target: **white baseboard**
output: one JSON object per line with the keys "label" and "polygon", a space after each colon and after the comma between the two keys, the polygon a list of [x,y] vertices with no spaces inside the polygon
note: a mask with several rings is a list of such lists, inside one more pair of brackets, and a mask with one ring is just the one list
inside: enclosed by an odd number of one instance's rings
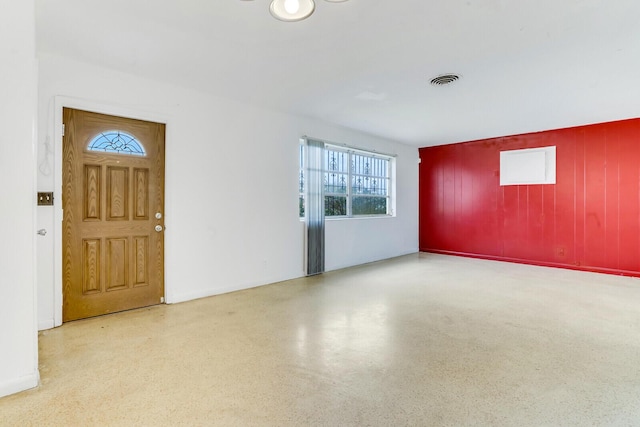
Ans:
{"label": "white baseboard", "polygon": [[166,299],[168,304],[180,303],[202,298],[214,296],[232,292],[249,289],[255,287],[262,286],[265,284],[259,284],[249,285],[243,284],[241,285],[203,290],[195,292],[186,293],[175,295]]}
{"label": "white baseboard", "polygon": [[288,280],[294,279],[297,277],[266,277],[259,281],[242,283],[231,286],[200,290],[200,291],[167,295],[167,304],[171,304],[185,302],[197,299],[209,297],[252,288],[259,287]]}
{"label": "white baseboard", "polygon": [[54,328],[55,324],[54,319],[49,319],[45,320],[39,320],[38,325],[38,331],[40,331]]}
{"label": "white baseboard", "polygon": [[39,371],[35,371],[35,372],[29,375],[7,381],[0,383],[0,397],[1,397],[13,394],[36,387],[39,383]]}

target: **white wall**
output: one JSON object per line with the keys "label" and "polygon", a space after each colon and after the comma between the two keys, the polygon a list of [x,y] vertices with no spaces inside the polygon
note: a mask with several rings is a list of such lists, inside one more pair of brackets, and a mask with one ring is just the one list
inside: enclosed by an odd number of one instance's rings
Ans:
{"label": "white wall", "polygon": [[35,158],[34,135],[36,112],[36,74],[34,27],[34,2],[30,0],[13,1],[9,0],[0,0],[0,123],[0,178],[3,185],[0,219],[0,397],[36,386],[38,382],[34,243],[35,237],[34,220],[35,198]]}
{"label": "white wall", "polygon": [[[397,154],[398,186],[397,218],[344,221],[327,221],[327,269],[334,269],[418,251],[417,215],[418,149],[387,141],[309,119],[257,108],[160,82],[152,81],[56,57],[41,57],[40,62],[39,99],[40,129],[39,161],[43,170],[60,168],[58,160],[49,155],[50,166],[44,163],[44,143],[48,137],[54,142],[55,96],[63,96],[77,105],[94,105],[100,111],[165,120],[167,124],[166,197],[166,294],[168,302],[178,302],[303,276],[303,227],[298,217],[298,145],[300,136],[305,135]],[[56,268],[54,235],[50,233],[47,238],[38,241],[39,303],[39,323],[41,328],[53,326],[56,302],[55,287]],[[38,227],[55,229],[54,209],[40,209],[38,213]],[[40,172],[38,176],[39,190],[61,191],[53,173],[48,176]]]}

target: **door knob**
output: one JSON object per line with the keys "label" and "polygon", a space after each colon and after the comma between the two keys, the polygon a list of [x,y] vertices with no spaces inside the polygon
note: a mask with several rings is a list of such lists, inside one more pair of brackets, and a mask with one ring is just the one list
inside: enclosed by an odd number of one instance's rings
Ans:
{"label": "door knob", "polygon": [[47,230],[45,229],[39,229],[37,232],[37,234],[41,236],[45,236],[47,234]]}
{"label": "door knob", "polygon": [[161,232],[163,229],[164,228],[160,225],[156,225],[155,227],[155,231],[157,232]]}

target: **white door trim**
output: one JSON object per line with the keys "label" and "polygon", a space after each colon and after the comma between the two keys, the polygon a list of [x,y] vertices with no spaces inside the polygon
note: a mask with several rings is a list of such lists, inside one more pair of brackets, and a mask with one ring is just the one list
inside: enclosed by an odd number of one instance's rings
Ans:
{"label": "white door trim", "polygon": [[[120,105],[110,104],[78,98],[62,96],[54,96],[54,102],[53,123],[48,124],[53,127],[54,143],[54,200],[59,201],[54,206],[54,272],[54,327],[62,326],[62,291],[63,287],[62,258],[62,222],[63,218],[62,199],[62,180],[63,158],[62,154],[63,132],[63,108],[70,108],[117,116],[161,123],[167,125],[169,121],[166,116],[159,113],[136,109]],[[166,126],[165,139],[165,228],[170,215],[166,215],[167,211],[166,189],[167,177],[166,159],[169,143],[169,126]],[[168,284],[166,280],[166,266],[165,269],[164,298],[167,302]],[[165,232],[165,254],[168,239]]]}

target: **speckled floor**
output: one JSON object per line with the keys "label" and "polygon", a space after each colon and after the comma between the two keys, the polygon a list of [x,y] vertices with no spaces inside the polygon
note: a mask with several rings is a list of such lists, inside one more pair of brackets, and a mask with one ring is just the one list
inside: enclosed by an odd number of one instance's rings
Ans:
{"label": "speckled floor", "polygon": [[181,304],[155,307],[70,323],[40,334],[40,388],[0,399],[0,426],[200,425],[205,426],[556,426],[640,426],[640,280],[619,277],[427,254],[415,254],[387,261]]}

